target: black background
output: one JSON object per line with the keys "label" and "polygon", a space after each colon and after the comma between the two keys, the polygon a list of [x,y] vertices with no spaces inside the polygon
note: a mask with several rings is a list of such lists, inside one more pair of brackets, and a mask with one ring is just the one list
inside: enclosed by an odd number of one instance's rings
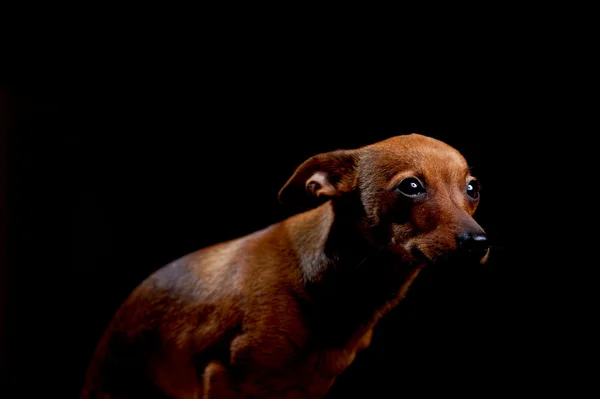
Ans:
{"label": "black background", "polygon": [[[543,369],[549,357],[538,335],[538,322],[546,313],[533,293],[543,261],[532,261],[540,219],[530,198],[546,194],[540,180],[544,163],[532,159],[531,148],[543,154],[547,147],[539,145],[566,121],[554,101],[560,82],[547,85],[536,62],[519,63],[521,51],[504,58],[493,52],[468,58],[469,50],[450,60],[441,51],[426,60],[403,49],[392,56],[366,47],[360,54],[350,45],[345,52],[300,48],[285,42],[258,42],[238,36],[236,40],[207,40],[197,43],[171,41],[156,48],[159,35],[144,41],[133,35],[105,46],[56,48],[52,40],[40,40],[25,62],[17,62],[3,76],[1,90],[6,229],[3,310],[6,381],[27,390],[28,397],[50,393],[66,398],[76,398],[92,350],[117,307],[142,279],[164,264],[198,248],[259,229],[290,215],[277,201],[277,193],[298,164],[313,154],[340,148],[353,148],[399,134],[417,132],[445,140],[463,153],[482,182],[482,201],[476,217],[491,236],[494,245],[489,265],[473,271],[427,271],[415,285],[406,300],[377,328],[374,342],[340,378],[328,398],[341,398],[370,391],[382,398],[388,390],[411,398],[435,392],[486,397],[525,386],[539,388],[531,371]],[[558,381],[548,379],[543,386],[552,389]]]}

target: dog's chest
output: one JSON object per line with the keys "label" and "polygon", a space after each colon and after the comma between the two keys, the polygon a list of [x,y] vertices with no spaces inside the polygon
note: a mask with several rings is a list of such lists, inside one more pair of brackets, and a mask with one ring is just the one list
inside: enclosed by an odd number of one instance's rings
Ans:
{"label": "dog's chest", "polygon": [[326,393],[339,375],[352,364],[355,359],[357,352],[369,346],[372,335],[372,328],[354,336],[345,348],[327,349],[321,349],[312,353],[304,364],[297,376],[302,380],[299,384],[305,392],[309,393],[318,397]]}

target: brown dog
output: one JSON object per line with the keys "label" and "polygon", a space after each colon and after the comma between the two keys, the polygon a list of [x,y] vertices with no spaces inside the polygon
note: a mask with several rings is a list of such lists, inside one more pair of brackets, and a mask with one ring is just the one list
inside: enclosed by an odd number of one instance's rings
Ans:
{"label": "brown dog", "polygon": [[339,150],[314,156],[301,164],[279,193],[280,201],[312,208],[253,234],[194,252],[158,270],[136,289],[118,311],[97,348],[88,371],[81,398],[321,398],[327,393],[337,376],[353,362],[356,352],[368,346],[375,323],[405,296],[408,288],[423,266],[454,254],[462,255],[465,261],[485,263],[489,252],[486,235],[472,217],[479,201],[478,182],[470,174],[466,161],[457,150],[438,140],[416,134],[398,136],[354,150]]}

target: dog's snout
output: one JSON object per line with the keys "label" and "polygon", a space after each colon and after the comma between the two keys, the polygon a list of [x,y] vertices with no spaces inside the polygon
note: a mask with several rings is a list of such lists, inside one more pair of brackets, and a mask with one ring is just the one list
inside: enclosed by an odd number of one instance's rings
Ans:
{"label": "dog's snout", "polygon": [[489,248],[489,244],[488,239],[486,235],[482,233],[470,233],[466,232],[461,234],[457,237],[457,242],[458,252],[463,255],[467,256],[474,259],[479,259],[483,258],[486,254]]}

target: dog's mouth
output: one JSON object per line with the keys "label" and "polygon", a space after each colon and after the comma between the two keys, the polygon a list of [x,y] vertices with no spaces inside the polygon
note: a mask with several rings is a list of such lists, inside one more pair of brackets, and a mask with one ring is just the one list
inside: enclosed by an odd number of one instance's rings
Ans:
{"label": "dog's mouth", "polygon": [[414,263],[419,265],[419,267],[424,267],[435,262],[435,261],[425,254],[425,253],[415,246],[413,246],[410,250],[410,254],[413,259],[414,259]]}
{"label": "dog's mouth", "polygon": [[474,256],[468,253],[462,253],[454,251],[440,253],[433,256],[428,255],[416,246],[413,246],[410,251],[411,255],[417,263],[423,263],[427,265],[440,263],[473,264],[473,265],[486,263],[487,259],[489,256],[489,248],[482,256]]}
{"label": "dog's mouth", "polygon": [[415,259],[415,260],[424,262],[431,263],[432,261],[425,253],[415,246],[413,246],[410,251],[411,256]]}
{"label": "dog's mouth", "polygon": [[411,243],[412,245],[397,247],[409,261],[412,264],[420,267],[424,267],[428,265],[452,263],[469,264],[481,264],[485,263],[489,254],[489,250],[482,254],[483,257],[479,256],[474,256],[470,253],[461,253],[458,251],[443,251],[432,253],[422,249],[415,243]]}

